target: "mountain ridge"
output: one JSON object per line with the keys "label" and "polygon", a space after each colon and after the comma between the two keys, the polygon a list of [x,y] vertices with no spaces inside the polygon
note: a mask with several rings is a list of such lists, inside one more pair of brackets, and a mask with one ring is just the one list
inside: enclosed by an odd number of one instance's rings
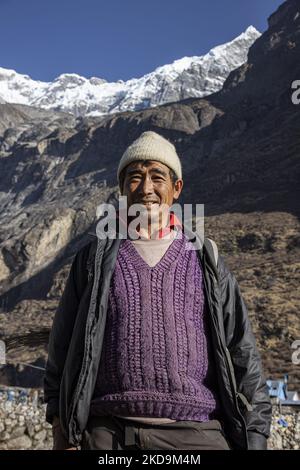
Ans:
{"label": "mountain ridge", "polygon": [[176,60],[172,63],[157,67],[154,71],[139,78],[133,78],[126,81],[120,80],[110,83],[104,79],[95,77],[88,79],[73,73],[64,73],[57,77],[51,82],[45,82],[33,80],[27,75],[21,75],[12,70],[8,70],[0,67],[0,97],[9,103],[17,103],[57,111],[62,111],[72,113],[76,116],[100,116],[113,113],[143,109],[188,97],[202,97],[219,90],[230,72],[246,60],[249,46],[261,35],[253,26],[249,26],[246,31],[227,43],[212,48],[208,53],[201,56],[184,57]]}

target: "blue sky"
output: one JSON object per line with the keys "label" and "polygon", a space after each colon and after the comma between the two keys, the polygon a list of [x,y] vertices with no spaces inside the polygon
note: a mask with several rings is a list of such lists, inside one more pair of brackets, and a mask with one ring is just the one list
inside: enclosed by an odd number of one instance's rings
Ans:
{"label": "blue sky", "polygon": [[76,73],[87,77],[96,76],[111,81],[139,77],[160,66],[185,56],[202,55],[215,46],[231,40],[243,31],[251,24],[262,32],[267,29],[267,17],[276,10],[284,0],[108,0],[0,0],[0,67],[10,68],[39,80],[50,81],[62,73]]}

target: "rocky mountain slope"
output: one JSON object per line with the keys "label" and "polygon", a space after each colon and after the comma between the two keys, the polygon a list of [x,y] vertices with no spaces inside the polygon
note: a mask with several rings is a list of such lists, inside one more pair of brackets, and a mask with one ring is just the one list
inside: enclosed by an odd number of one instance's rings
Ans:
{"label": "rocky mountain slope", "polygon": [[[206,234],[216,240],[222,253],[238,279],[247,304],[267,374],[277,377],[288,372],[292,381],[300,380],[299,367],[292,364],[292,342],[300,337],[299,317],[300,295],[299,289],[300,271],[299,195],[300,107],[291,102],[291,83],[300,77],[300,1],[288,0],[269,18],[269,28],[250,48],[247,61],[229,75],[221,91],[203,98],[191,98],[139,111],[131,111],[95,118],[77,118],[69,114],[37,109],[23,105],[0,104],[0,207],[1,211],[0,248],[1,307],[0,320],[0,336],[7,342],[8,360],[28,362],[44,361],[47,353],[46,346],[53,315],[62,291],[71,260],[76,250],[88,240],[87,234],[95,222],[97,204],[117,198],[116,168],[124,149],[144,130],[155,130],[174,142],[183,162],[184,186],[181,203],[205,203]],[[8,380],[8,372],[2,371],[2,380]]]}
{"label": "rocky mountain slope", "polygon": [[133,78],[126,81],[120,80],[111,83],[101,78],[93,77],[88,79],[76,74],[62,74],[50,83],[32,80],[29,76],[19,74],[12,70],[0,68],[0,97],[10,103],[24,104],[40,108],[73,113],[77,116],[99,116],[112,113],[144,109],[169,102],[173,102],[190,97],[203,97],[221,89],[224,82],[230,72],[245,62],[249,48],[260,34],[253,26],[249,26],[246,31],[230,42],[215,47],[203,56],[184,57],[169,64],[159,67],[153,71],[139,78]]}

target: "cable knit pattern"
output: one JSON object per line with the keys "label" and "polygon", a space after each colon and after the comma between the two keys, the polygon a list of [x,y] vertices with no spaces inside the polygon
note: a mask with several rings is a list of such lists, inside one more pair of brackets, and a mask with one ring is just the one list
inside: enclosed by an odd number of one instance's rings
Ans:
{"label": "cable knit pattern", "polygon": [[161,259],[154,267],[150,267],[139,254],[130,240],[121,241],[115,268],[110,287],[107,320],[101,357],[96,384],[90,410],[91,415],[117,414],[124,416],[138,416],[161,417],[179,420],[207,421],[213,418],[217,408],[217,399],[215,391],[217,386],[213,371],[208,333],[202,271],[196,251],[186,249],[189,242],[186,236],[180,231],[181,236],[175,238]]}

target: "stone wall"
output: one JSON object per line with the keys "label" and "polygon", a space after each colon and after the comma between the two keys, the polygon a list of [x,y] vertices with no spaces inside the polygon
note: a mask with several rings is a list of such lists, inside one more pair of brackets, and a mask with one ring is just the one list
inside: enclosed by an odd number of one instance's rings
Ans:
{"label": "stone wall", "polygon": [[[24,389],[10,388],[0,389],[0,450],[5,450],[16,449],[20,450],[29,449],[52,449],[52,430],[50,425],[46,422],[45,417],[46,406],[43,402],[43,396],[40,391],[32,389],[27,389],[24,397]],[[283,407],[280,409],[277,405],[273,405],[273,412],[271,432],[271,436],[268,442],[269,449],[299,449],[300,445],[300,408]]]}
{"label": "stone wall", "polygon": [[274,405],[273,410],[271,430],[271,436],[268,442],[269,449],[291,449],[298,450],[300,447],[300,407],[289,407],[285,406],[281,407]]}
{"label": "stone wall", "polygon": [[22,390],[17,388],[11,389],[0,389],[0,450],[52,449],[52,429],[45,419],[45,412],[46,406],[43,402],[43,396],[36,390],[25,390],[26,395],[22,395]]}

